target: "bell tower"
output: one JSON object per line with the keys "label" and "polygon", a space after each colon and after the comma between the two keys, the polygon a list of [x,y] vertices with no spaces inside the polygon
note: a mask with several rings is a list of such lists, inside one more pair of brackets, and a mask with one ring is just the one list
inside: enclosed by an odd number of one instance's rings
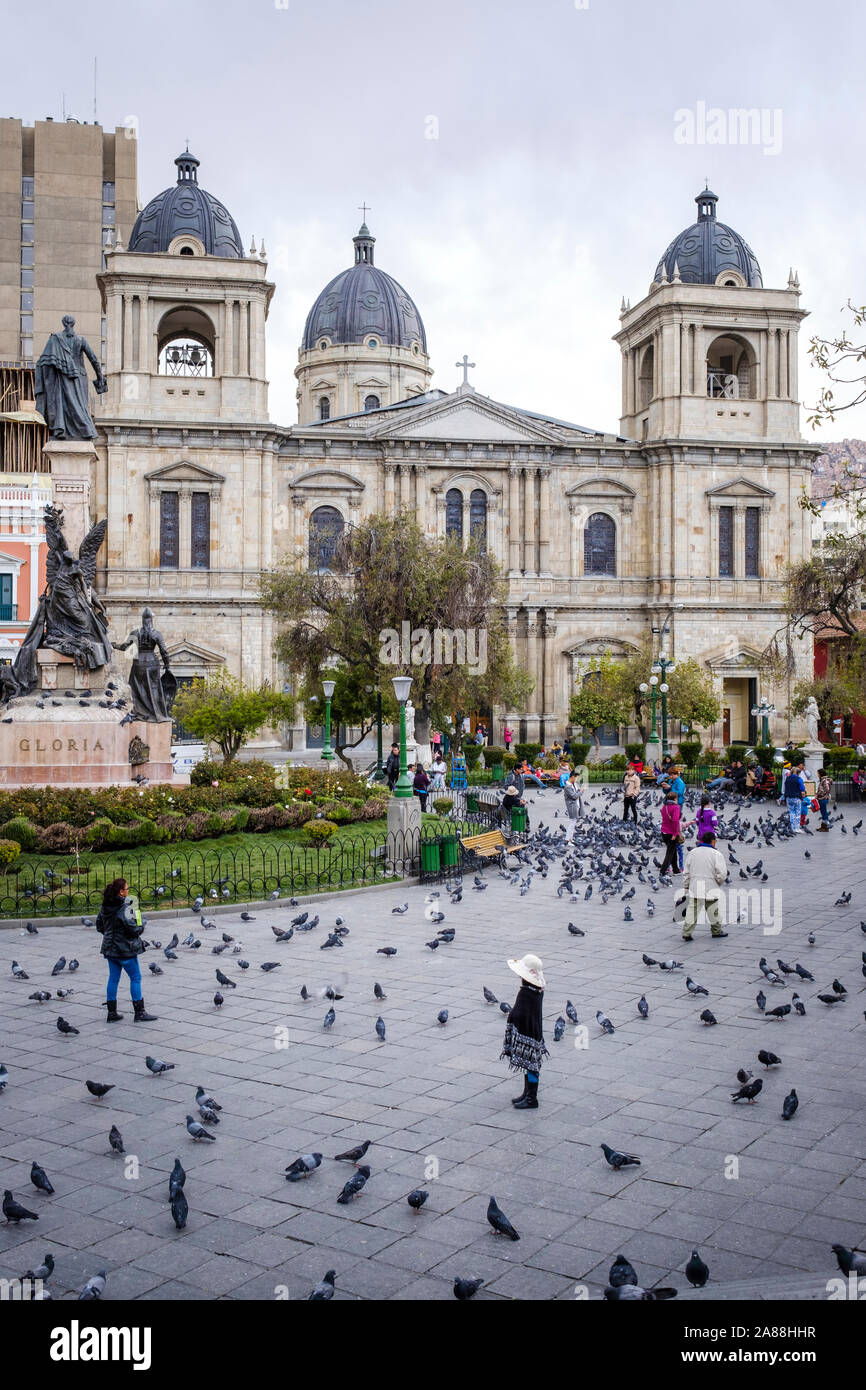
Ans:
{"label": "bell tower", "polygon": [[807,313],[799,307],[800,285],[793,270],[784,289],[765,289],[756,255],[740,235],[716,219],[717,196],[707,188],[697,196],[698,220],[675,238],[661,258],[646,296],[633,307],[623,301],[620,330],[614,337],[622,352],[622,435],[640,441],[668,439],[793,441],[799,439],[799,408],[797,374],[798,326]]}

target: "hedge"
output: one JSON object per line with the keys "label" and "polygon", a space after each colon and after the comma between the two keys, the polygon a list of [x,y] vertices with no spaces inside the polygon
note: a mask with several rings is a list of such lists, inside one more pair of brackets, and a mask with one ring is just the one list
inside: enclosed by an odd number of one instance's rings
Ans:
{"label": "hedge", "polygon": [[584,765],[592,745],[588,743],[571,742],[569,756],[574,766],[579,766]]}
{"label": "hedge", "polygon": [[541,751],[542,745],[540,742],[528,742],[514,744],[514,753],[516,754],[518,761],[526,760],[534,765]]}
{"label": "hedge", "polygon": [[683,740],[678,745],[678,759],[688,768],[692,768],[698,764],[702,750],[702,744],[700,740]]}
{"label": "hedge", "polygon": [[323,844],[337,831],[338,827],[334,822],[324,819],[310,821],[305,832],[308,840],[313,844]]}
{"label": "hedge", "polygon": [[0,867],[5,874],[9,867],[21,853],[21,846],[17,841],[6,839],[0,839]]}

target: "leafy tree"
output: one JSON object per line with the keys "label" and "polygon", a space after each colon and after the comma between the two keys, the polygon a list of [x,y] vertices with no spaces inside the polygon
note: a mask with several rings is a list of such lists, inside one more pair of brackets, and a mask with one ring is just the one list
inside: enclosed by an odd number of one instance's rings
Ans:
{"label": "leafy tree", "polygon": [[293,717],[296,702],[293,697],[276,692],[266,683],[256,688],[247,687],[225,669],[180,688],[174,703],[173,714],[190,732],[207,742],[215,742],[221,750],[225,765],[230,764],[247,741],[264,727]]}
{"label": "leafy tree", "polygon": [[789,712],[795,716],[805,715],[810,697],[814,698],[818,707],[821,725],[826,729],[830,729],[833,718],[852,714],[862,693],[855,673],[844,667],[838,667],[831,663],[825,675],[811,679],[801,679],[795,683]]}
{"label": "leafy tree", "polygon": [[596,761],[600,756],[599,730],[605,725],[619,725],[627,722],[630,710],[627,698],[622,690],[622,674],[607,654],[591,663],[589,670],[585,673],[580,689],[571,697],[569,711],[571,722],[591,732],[595,747]]}
{"label": "leafy tree", "polygon": [[[494,558],[474,544],[464,549],[454,540],[429,540],[410,511],[394,517],[375,516],[342,532],[328,573],[299,570],[291,557],[261,579],[262,603],[277,619],[276,655],[302,679],[304,691],[319,690],[323,671],[339,681],[332,708],[343,723],[359,719],[368,733],[377,689],[382,691],[390,711],[395,709],[390,677],[399,674],[411,677],[417,741],[427,743],[432,719],[442,728],[455,711],[486,707],[496,702],[518,707],[525,702],[533,684],[516,663],[503,617],[504,586]],[[435,631],[476,635],[476,644],[461,654],[460,648],[437,647],[431,638]],[[404,623],[410,638],[404,648]]]}
{"label": "leafy tree", "polygon": [[671,716],[692,728],[696,725],[706,729],[718,720],[722,708],[715,692],[711,675],[693,658],[675,662],[675,670],[668,677],[670,692],[668,696],[668,709]]}
{"label": "leafy tree", "polygon": [[[709,727],[719,718],[720,706],[716,696],[711,675],[692,658],[675,661],[675,670],[667,675],[669,690],[667,701],[669,717],[694,726]],[[649,685],[654,659],[649,648],[645,647],[621,659],[611,661],[607,668],[606,683],[623,700],[627,712],[623,722],[635,723],[645,744],[648,739],[651,727],[651,691],[641,692],[641,684]]]}

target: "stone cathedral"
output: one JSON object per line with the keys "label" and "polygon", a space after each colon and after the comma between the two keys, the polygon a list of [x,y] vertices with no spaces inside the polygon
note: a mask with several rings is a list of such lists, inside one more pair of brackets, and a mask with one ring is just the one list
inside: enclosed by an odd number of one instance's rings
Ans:
{"label": "stone cathedral", "polygon": [[[776,740],[787,738],[789,690],[758,687],[758,656],[780,624],[781,572],[810,551],[810,521],[797,505],[817,449],[800,437],[797,374],[800,286],[792,273],[784,288],[765,288],[758,260],[741,236],[717,219],[717,196],[707,189],[697,197],[697,219],[670,242],[640,302],[623,305],[615,338],[623,354],[620,432],[603,433],[489,399],[466,380],[451,393],[431,388],[432,367],[422,316],[407,291],[377,265],[376,240],[364,223],[353,240],[351,263],[322,289],[303,326],[296,370],[298,424],[277,426],[268,417],[266,322],[273,292],[263,248],[245,250],[231,213],[198,183],[198,160],[187,151],[176,160],[177,182],[144,206],[126,243],[107,250],[99,285],[106,321],[108,393],[99,401],[91,507],[110,521],[99,584],[117,630],[128,630],[145,601],[155,609],[179,679],[225,666],[248,681],[286,679],[273,660],[271,622],[257,604],[258,574],[287,553],[300,565],[325,565],[339,529],[371,514],[411,507],[428,534],[482,538],[508,576],[507,617],[519,659],[536,681],[526,710],[495,709],[493,736],[500,743],[503,718],[526,739],[549,740],[567,729],[569,698],[592,656],[606,650],[617,656],[646,643],[699,661],[714,677],[724,712],[713,741],[754,737],[753,704],[763,695],[777,704]],[[304,747],[303,722],[292,730],[293,747]],[[802,674],[811,671],[812,655],[804,643]]]}

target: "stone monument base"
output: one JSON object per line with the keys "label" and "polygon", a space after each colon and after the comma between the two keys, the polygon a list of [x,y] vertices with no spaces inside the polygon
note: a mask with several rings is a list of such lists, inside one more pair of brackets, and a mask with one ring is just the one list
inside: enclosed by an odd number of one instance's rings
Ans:
{"label": "stone monument base", "polygon": [[[116,691],[105,688],[112,677],[111,667],[89,671],[78,668],[70,657],[44,647],[38,651],[39,689],[29,696],[13,697],[0,713],[0,787],[12,789],[39,785],[84,786],[128,785],[139,775],[153,782],[185,783],[188,779],[174,778],[171,754],[171,721],[157,723],[128,719],[129,709],[108,709],[111,696],[122,693],[119,679],[115,679]],[[121,688],[128,698],[128,688]]]}

